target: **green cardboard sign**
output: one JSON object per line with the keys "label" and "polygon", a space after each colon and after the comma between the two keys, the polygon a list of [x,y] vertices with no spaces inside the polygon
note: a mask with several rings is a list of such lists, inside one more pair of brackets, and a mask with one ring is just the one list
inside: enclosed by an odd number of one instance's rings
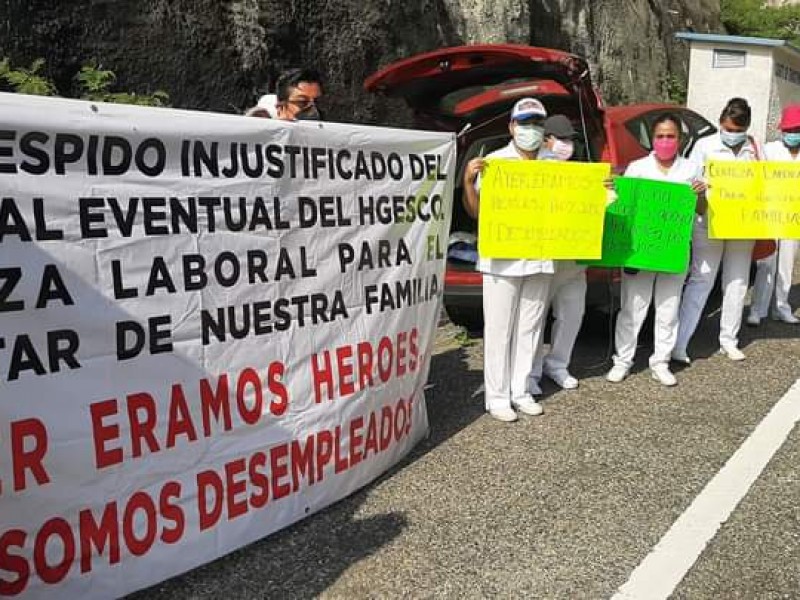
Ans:
{"label": "green cardboard sign", "polygon": [[692,228],[695,213],[696,197],[689,184],[676,183],[629,177],[615,178],[615,187],[618,196],[616,201],[607,208],[605,216],[602,259],[578,261],[582,264],[605,267],[627,267],[667,273],[684,273],[688,266]]}

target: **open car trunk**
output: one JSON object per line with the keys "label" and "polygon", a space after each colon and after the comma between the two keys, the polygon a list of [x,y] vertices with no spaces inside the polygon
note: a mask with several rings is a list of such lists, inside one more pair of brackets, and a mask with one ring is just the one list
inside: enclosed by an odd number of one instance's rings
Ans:
{"label": "open car trunk", "polygon": [[605,137],[602,102],[593,88],[587,63],[581,57],[562,51],[528,46],[507,44],[451,47],[418,55],[392,63],[369,77],[364,84],[367,91],[405,100],[414,113],[416,126],[420,128],[458,132],[458,163],[452,226],[453,232],[476,232],[476,222],[467,216],[461,204],[462,186],[461,177],[465,162],[476,156],[483,156],[506,144],[509,138],[508,116],[514,103],[524,97],[534,97],[541,100],[550,114],[563,114],[571,119],[580,135],[576,145],[576,160],[598,160]]}
{"label": "open car trunk", "polygon": [[538,97],[548,106],[547,98],[581,108],[588,115],[597,115],[602,109],[601,101],[592,87],[588,66],[582,58],[562,51],[518,45],[473,45],[448,48],[414,56],[391,64],[369,77],[364,84],[366,91],[404,99],[422,122],[439,129],[458,131],[469,123],[473,125],[509,111],[515,101],[526,96]]}

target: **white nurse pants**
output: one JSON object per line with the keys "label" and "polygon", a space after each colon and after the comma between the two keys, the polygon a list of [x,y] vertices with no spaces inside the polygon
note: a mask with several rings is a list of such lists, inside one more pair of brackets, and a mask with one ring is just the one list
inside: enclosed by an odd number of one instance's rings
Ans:
{"label": "white nurse pants", "polygon": [[540,380],[544,369],[550,372],[568,370],[574,348],[582,323],[585,311],[585,301],[587,288],[585,267],[573,264],[563,265],[558,263],[551,287],[550,302],[554,319],[551,329],[551,341],[549,351],[545,354],[541,336],[536,352],[536,356],[531,377],[536,383]]}
{"label": "white nurse pants", "polygon": [[788,300],[789,293],[791,288],[795,258],[798,246],[798,240],[779,240],[776,252],[768,257],[757,261],[757,269],[750,314],[762,319],[767,318],[774,293],[774,311],[779,315],[789,315],[793,312]]}
{"label": "white nurse pants", "polygon": [[553,274],[541,273],[516,277],[483,274],[484,339],[484,369],[485,405],[487,410],[510,407],[513,401],[527,396],[526,384],[543,329],[552,278]]}
{"label": "white nurse pants", "polygon": [[623,273],[621,288],[621,308],[617,317],[615,333],[615,345],[616,353],[613,358],[614,364],[629,369],[633,365],[640,330],[647,316],[651,301],[655,301],[654,351],[649,360],[650,368],[660,364],[668,364],[677,339],[678,329],[678,316],[682,289],[686,273],[678,274],[659,273],[648,271],[641,271],[635,274]]}
{"label": "white nurse pants", "polygon": [[689,342],[695,331],[721,265],[723,298],[720,322],[719,342],[721,347],[738,347],[738,334],[741,326],[742,314],[748,285],[754,240],[723,240],[709,239],[705,218],[700,218],[695,222],[692,239],[692,257],[689,277],[684,290],[680,306],[678,338],[675,347],[676,351],[685,352]]}

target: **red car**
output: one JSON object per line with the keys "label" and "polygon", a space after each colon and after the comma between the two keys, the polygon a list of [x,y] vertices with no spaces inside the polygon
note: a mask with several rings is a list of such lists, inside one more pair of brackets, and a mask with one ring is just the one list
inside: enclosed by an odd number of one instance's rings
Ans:
{"label": "red car", "polygon": [[[592,84],[588,66],[584,59],[562,51],[518,45],[476,45],[442,49],[395,62],[369,77],[364,84],[367,91],[404,99],[414,111],[416,127],[427,129],[458,132],[458,153],[452,224],[444,293],[444,304],[451,321],[473,330],[482,328],[482,277],[475,269],[476,252],[470,246],[477,231],[477,222],[467,215],[461,202],[463,170],[469,159],[486,154],[508,143],[508,118],[512,105],[520,98],[530,96],[540,99],[550,114],[564,114],[571,119],[580,135],[573,160],[610,162],[615,173],[622,173],[630,162],[647,154],[651,148],[651,121],[666,110],[676,113],[683,121],[683,154],[687,155],[697,140],[716,131],[716,127],[698,114],[684,107],[661,104],[646,104],[606,108]],[[588,269],[587,305],[609,304],[609,285],[618,280],[618,270]]]}

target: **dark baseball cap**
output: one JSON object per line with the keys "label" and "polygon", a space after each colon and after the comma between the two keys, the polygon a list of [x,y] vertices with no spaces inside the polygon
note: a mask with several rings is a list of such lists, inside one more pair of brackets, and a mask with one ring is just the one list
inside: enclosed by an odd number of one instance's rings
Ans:
{"label": "dark baseball cap", "polygon": [[545,137],[551,135],[557,138],[573,138],[576,136],[576,132],[570,120],[564,115],[559,114],[548,117],[544,122],[544,133]]}

